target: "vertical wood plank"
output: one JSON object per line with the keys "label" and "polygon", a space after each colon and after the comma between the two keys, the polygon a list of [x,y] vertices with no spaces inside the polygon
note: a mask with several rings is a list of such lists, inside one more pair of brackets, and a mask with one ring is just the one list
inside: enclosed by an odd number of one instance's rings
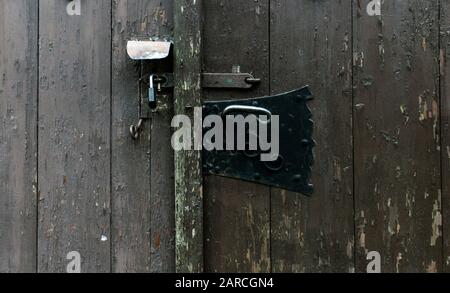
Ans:
{"label": "vertical wood plank", "polygon": [[368,16],[365,1],[354,1],[354,81],[355,95],[354,108],[355,130],[355,179],[357,242],[357,272],[365,272],[367,264],[366,256],[369,251],[378,251],[382,257],[381,268],[383,272],[440,272],[442,257],[441,218],[440,144],[439,129],[439,43],[438,1],[409,0],[405,1],[384,1],[381,18]]}
{"label": "vertical wood plank", "polygon": [[157,112],[153,114],[151,122],[151,134],[152,138],[151,149],[151,247],[151,272],[175,272],[175,222],[174,173],[174,153],[171,147],[170,148],[172,131],[171,126],[171,121],[173,117],[173,95],[163,95],[159,97]]}
{"label": "vertical wood plank", "polygon": [[[168,94],[167,92],[162,94],[158,97],[156,110],[151,112],[151,169],[150,173],[151,177],[151,251],[152,255],[151,268],[151,272],[175,272],[175,195],[174,168],[174,152],[171,146],[172,131],[171,122],[174,115],[174,106],[173,93]],[[158,25],[150,26],[155,30],[153,33],[158,36],[171,36],[173,31],[173,1],[153,1],[161,5],[156,10],[154,15],[160,15],[157,18]],[[166,59],[161,61],[156,67],[157,72],[173,72],[173,56],[172,54]]]}
{"label": "vertical wood plank", "polygon": [[205,214],[206,234],[205,244],[206,272],[244,273],[255,272],[270,272],[270,209],[269,204],[270,200],[270,188],[265,186],[233,179],[214,176],[207,176],[205,180],[205,191],[207,195],[205,205],[207,209]]}
{"label": "vertical wood plank", "polygon": [[442,172],[441,176],[442,180],[442,199],[443,221],[443,238],[444,242],[443,251],[443,271],[450,272],[450,207],[450,123],[450,62],[449,64],[450,56],[450,1],[446,0],[440,0],[441,9],[440,22],[441,20],[440,34],[441,38],[440,43],[440,67],[441,89],[441,152]]}
{"label": "vertical wood plank", "polygon": [[36,268],[36,242],[37,156],[37,70],[38,2],[33,0],[3,1],[0,10],[0,272],[34,272]]}
{"label": "vertical wood plank", "polygon": [[[207,176],[205,180],[205,244],[206,272],[270,272],[270,188],[265,186],[217,176]],[[204,90],[204,98],[210,100],[237,99],[269,95],[269,1],[237,0],[222,1],[218,0],[209,0],[204,2],[204,60],[203,68],[205,72],[232,72],[233,66],[243,72],[250,73],[262,80],[261,84],[250,91],[210,90]]]}
{"label": "vertical wood plank", "polygon": [[81,272],[110,272],[110,109],[111,15],[111,1],[106,0],[90,1],[81,1],[81,16],[67,16],[66,11],[67,1],[40,0],[40,27],[40,70],[39,127],[39,224],[38,247],[38,272],[65,272],[67,264],[66,255],[72,251],[78,251],[82,257]]}
{"label": "vertical wood plank", "polygon": [[147,38],[151,36],[163,36],[171,34],[172,24],[172,1],[117,0],[113,2],[112,93],[112,220],[113,272],[174,272],[174,212],[173,181],[173,153],[170,147],[171,98],[167,97],[165,102],[167,106],[152,117],[152,121],[145,121],[143,135],[136,141],[132,140],[128,131],[130,125],[137,123],[139,106],[137,82],[138,78],[137,63],[130,60],[126,52],[127,41],[136,38]]}
{"label": "vertical wood plank", "polygon": [[352,61],[351,44],[351,0],[332,0],[322,1],[272,0],[271,5],[271,90],[273,94],[290,90],[308,84],[315,98],[310,103],[315,126],[314,137],[317,144],[314,150],[315,156],[312,178],[315,190],[311,198],[277,189],[272,189],[272,260],[274,272],[354,272],[354,249],[352,141],[351,108],[352,98],[351,91]]}
{"label": "vertical wood plank", "polygon": [[[175,151],[175,212],[176,234],[176,272],[203,272],[203,186],[201,162],[201,151],[191,150]],[[201,107],[201,56],[202,51],[201,20],[203,1],[174,0],[174,32],[175,48],[174,55],[175,59],[174,70],[175,85],[174,94],[174,110],[176,115],[187,115],[194,122],[194,107]]]}

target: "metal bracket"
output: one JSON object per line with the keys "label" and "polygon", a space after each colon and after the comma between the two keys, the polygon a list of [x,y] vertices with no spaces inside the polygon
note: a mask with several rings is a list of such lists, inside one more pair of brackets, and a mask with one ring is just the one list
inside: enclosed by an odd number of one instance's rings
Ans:
{"label": "metal bracket", "polygon": [[169,58],[173,42],[169,37],[154,37],[138,40],[131,40],[127,42],[127,54],[132,60],[139,61],[139,71],[140,79],[138,80],[139,104],[139,119],[146,119],[150,118],[151,109],[155,108],[156,104],[156,93],[161,94],[161,88],[160,84],[156,83],[157,87],[153,87],[153,82],[159,80],[156,80],[154,72],[146,73],[144,75],[144,70],[147,72],[144,68],[144,64],[148,65],[152,61],[152,65],[162,64],[160,60]]}
{"label": "metal bracket", "polygon": [[154,74],[147,74],[142,77],[139,81],[140,83],[144,83],[145,85],[150,86],[149,83],[149,79],[151,75],[153,75],[153,82],[155,86],[156,84],[156,88],[172,89],[174,86],[174,74],[172,73],[156,73]]}
{"label": "metal bracket", "polygon": [[[202,88],[211,88],[234,89],[249,89],[261,82],[261,80],[252,76],[251,74],[247,73],[202,73]],[[154,77],[153,81],[155,85],[164,88],[174,88],[174,73],[161,73],[159,74],[151,74],[155,76]],[[139,81],[148,84],[150,74],[143,76]]]}
{"label": "metal bracket", "polygon": [[[203,150],[203,171],[205,175],[216,175],[260,183],[308,195],[313,194],[313,186],[310,182],[312,164],[314,160],[313,151],[315,143],[312,137],[313,131],[313,124],[311,112],[307,105],[307,101],[311,99],[312,95],[308,87],[304,87],[290,92],[272,96],[242,100],[207,102],[203,103],[203,117],[210,115],[218,115],[223,117],[232,113],[259,115],[263,115],[270,118],[264,122],[269,123],[272,116],[278,115],[280,124],[279,135],[279,155],[277,159],[271,162],[261,162],[260,157],[261,151],[251,151],[247,149],[243,151],[227,151],[215,150],[211,151]],[[205,134],[209,129],[204,129]]]}
{"label": "metal bracket", "polygon": [[[160,38],[156,37],[154,38],[139,40],[130,40],[127,44],[127,53],[130,58],[140,62],[140,78],[138,81],[139,103],[139,121],[136,127],[134,124],[130,128],[130,132],[133,139],[137,139],[143,124],[143,119],[149,119],[152,112],[157,112],[157,99],[159,95],[167,93],[167,89],[172,89],[174,86],[174,73],[153,73],[143,74],[143,62],[167,58],[170,54],[173,42],[172,40],[165,38]],[[238,89],[250,89],[256,84],[260,83],[261,80],[247,73],[241,73],[237,70],[232,73],[202,73],[202,88],[209,88]]]}
{"label": "metal bracket", "polygon": [[[142,76],[138,81],[140,108],[140,117],[145,119],[150,118],[150,113],[155,111],[156,100],[162,94],[174,88],[174,73],[150,73]],[[202,73],[202,88],[229,89],[250,89],[262,80],[255,78],[250,74],[246,73]],[[151,97],[152,102],[149,104],[149,97]]]}
{"label": "metal bracket", "polygon": [[250,89],[256,84],[260,83],[262,80],[255,78],[250,74],[246,73],[202,73],[202,88],[211,88],[234,89]]}

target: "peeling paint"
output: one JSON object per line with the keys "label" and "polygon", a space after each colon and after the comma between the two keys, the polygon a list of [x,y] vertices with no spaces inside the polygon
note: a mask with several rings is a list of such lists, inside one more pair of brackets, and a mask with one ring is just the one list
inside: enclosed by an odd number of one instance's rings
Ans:
{"label": "peeling paint", "polygon": [[427,266],[426,271],[428,273],[436,273],[438,272],[437,268],[437,264],[435,260],[432,260],[430,264]]}
{"label": "peeling paint", "polygon": [[427,119],[428,117],[428,106],[427,101],[421,94],[419,97],[419,121],[421,121],[421,122]]}
{"label": "peeling paint", "polygon": [[365,229],[367,222],[366,218],[365,217],[365,213],[366,212],[362,211],[360,213],[361,222],[358,226],[359,242],[359,247],[365,249],[363,250],[367,250],[366,247],[366,236]]}
{"label": "peeling paint", "polygon": [[398,147],[400,143],[398,138],[390,134],[389,132],[385,131],[380,131],[380,133],[386,142],[391,143],[395,146]]}
{"label": "peeling paint", "polygon": [[432,247],[436,246],[437,241],[441,235],[442,231],[441,230],[442,225],[441,204],[441,193],[439,189],[438,193],[439,193],[438,199],[434,202],[433,206],[432,217],[432,233],[431,237],[430,244]]}
{"label": "peeling paint", "polygon": [[408,189],[405,196],[405,202],[406,208],[408,212],[408,216],[411,218],[413,215],[413,209],[415,201],[415,199],[414,195],[412,195],[410,190]]}
{"label": "peeling paint", "polygon": [[355,52],[353,55],[353,62],[354,66],[356,66],[360,68],[363,68],[364,66],[364,52]]}
{"label": "peeling paint", "polygon": [[391,235],[398,234],[400,230],[399,215],[398,208],[396,204],[394,205],[392,205],[392,201],[389,197],[387,205],[389,209],[389,216],[388,227],[388,231]]}
{"label": "peeling paint", "polygon": [[449,161],[450,164],[450,146],[448,146],[446,147],[447,153],[447,157]]}
{"label": "peeling paint", "polygon": [[405,105],[401,105],[400,108],[400,110],[402,114],[403,115],[405,120],[404,125],[407,125],[410,119],[410,118],[407,107]]}
{"label": "peeling paint", "polygon": [[346,248],[346,253],[347,257],[351,260],[353,259],[353,240],[348,240]]}
{"label": "peeling paint", "polygon": [[342,170],[340,162],[341,161],[337,158],[336,157],[333,161],[334,169],[334,180],[338,182],[341,182],[342,180]]}
{"label": "peeling paint", "polygon": [[400,273],[400,264],[402,260],[403,256],[402,258],[402,253],[398,253],[397,257],[396,258],[396,272],[399,273]]}

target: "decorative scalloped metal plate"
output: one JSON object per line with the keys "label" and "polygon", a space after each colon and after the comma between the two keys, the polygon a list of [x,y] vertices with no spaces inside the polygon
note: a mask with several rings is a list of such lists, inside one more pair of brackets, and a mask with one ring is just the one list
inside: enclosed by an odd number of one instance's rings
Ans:
{"label": "decorative scalloped metal plate", "polygon": [[[308,87],[304,87],[299,89],[273,96],[241,100],[209,102],[205,102],[203,106],[203,117],[210,115],[221,115],[226,107],[238,105],[267,108],[274,115],[278,115],[280,123],[280,158],[274,162],[262,162],[259,155],[253,152],[239,151],[211,151],[203,150],[203,171],[205,175],[216,175],[249,181],[263,184],[312,196],[313,186],[310,181],[311,177],[311,169],[314,161],[313,148],[315,144],[313,137],[313,127],[312,114],[306,103],[313,97]],[[204,134],[208,130],[204,128]]]}

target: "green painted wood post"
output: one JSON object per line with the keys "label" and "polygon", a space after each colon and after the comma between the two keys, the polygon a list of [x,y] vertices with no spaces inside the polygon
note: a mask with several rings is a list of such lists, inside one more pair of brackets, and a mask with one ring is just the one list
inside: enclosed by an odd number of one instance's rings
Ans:
{"label": "green painted wood post", "polygon": [[[201,162],[201,150],[184,150],[175,152],[175,211],[176,233],[176,272],[203,272],[203,200]],[[174,0],[174,55],[175,59],[174,70],[175,79],[174,102],[175,114],[189,116],[193,122],[195,107],[201,107],[201,14],[202,0]]]}

